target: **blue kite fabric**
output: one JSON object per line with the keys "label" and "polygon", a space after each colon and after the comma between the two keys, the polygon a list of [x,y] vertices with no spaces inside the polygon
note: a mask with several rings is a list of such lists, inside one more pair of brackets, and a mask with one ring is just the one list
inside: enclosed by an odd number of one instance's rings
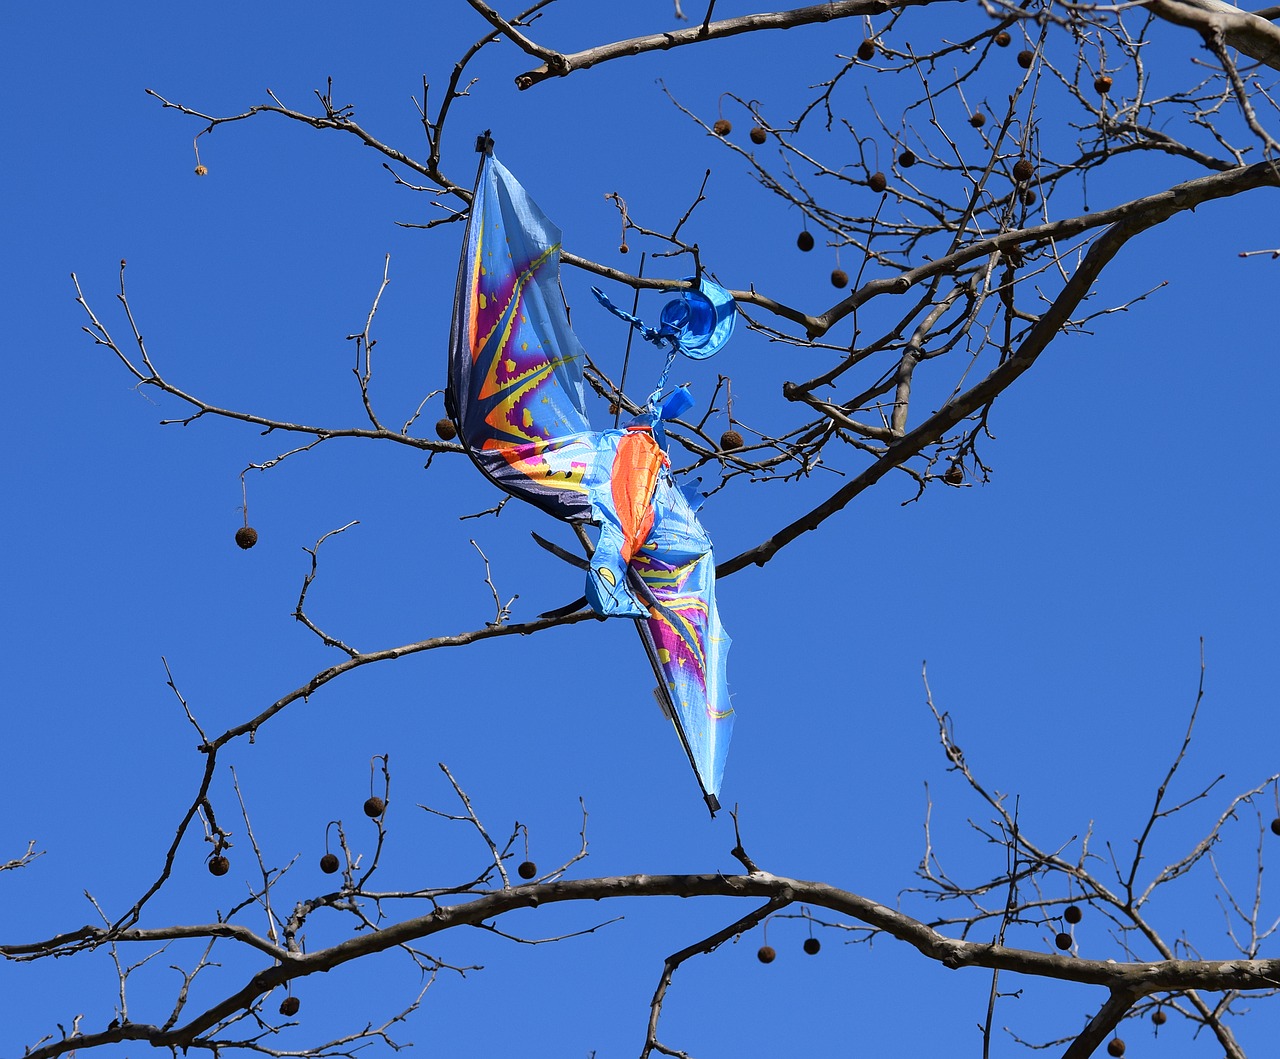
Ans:
{"label": "blue kite fabric", "polygon": [[[569,325],[559,286],[560,232],[487,148],[476,183],[459,270],[450,347],[447,406],[464,446],[480,470],[502,489],[562,520],[598,525],[601,533],[587,575],[587,598],[598,614],[634,619],[658,683],[658,703],[672,721],[714,815],[733,722],[724,664],[731,641],[719,621],[714,594],[715,568],[711,542],[696,516],[688,495],[672,480],[663,423],[693,405],[687,390],[680,387],[664,398],[656,390],[644,412],[623,428],[593,432],[585,412],[583,374],[585,352]],[[734,309],[726,293],[715,302],[700,291],[681,292],[688,309],[663,309],[670,345],[700,350],[723,344],[732,328]]]}

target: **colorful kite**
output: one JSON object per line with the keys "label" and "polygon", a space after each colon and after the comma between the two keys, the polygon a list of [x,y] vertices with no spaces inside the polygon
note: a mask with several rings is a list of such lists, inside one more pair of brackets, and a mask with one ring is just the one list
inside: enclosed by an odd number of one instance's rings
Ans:
{"label": "colorful kite", "polygon": [[[719,622],[715,602],[713,545],[695,516],[690,494],[672,481],[663,425],[694,403],[683,386],[664,395],[666,370],[643,412],[622,429],[592,430],[585,411],[583,385],[584,350],[569,325],[559,286],[560,233],[494,155],[487,135],[477,143],[483,154],[461,257],[451,337],[447,407],[466,449],[480,470],[503,490],[565,521],[599,526],[599,539],[591,559],[570,558],[588,570],[586,596],[598,614],[633,618],[658,682],[656,696],[677,732],[714,815],[733,721],[724,664],[731,641]],[[711,356],[729,339],[737,309],[727,292],[705,279],[665,306],[657,330],[615,309],[653,341],[669,347],[668,370],[677,350],[696,358]]]}

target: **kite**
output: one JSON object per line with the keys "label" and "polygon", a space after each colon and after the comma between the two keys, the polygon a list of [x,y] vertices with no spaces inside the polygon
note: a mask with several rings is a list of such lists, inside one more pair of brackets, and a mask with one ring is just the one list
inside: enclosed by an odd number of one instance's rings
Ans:
{"label": "kite", "polygon": [[713,815],[719,809],[718,796],[733,720],[726,680],[726,657],[731,641],[719,622],[714,593],[715,566],[710,539],[696,517],[694,487],[677,487],[671,474],[664,425],[694,404],[685,386],[662,392],[677,350],[698,360],[716,353],[732,333],[737,308],[728,293],[705,278],[666,305],[656,330],[611,306],[595,291],[602,304],[669,350],[666,369],[642,412],[619,429],[593,430],[585,410],[583,371],[586,353],[570,327],[559,285],[560,233],[493,153],[487,134],[476,143],[482,158],[464,240],[454,305],[446,405],[463,445],[477,467],[500,488],[566,522],[599,526],[599,539],[589,561],[538,539],[545,547],[587,570],[586,598],[597,614],[633,619],[656,677],[658,702],[673,724]]}

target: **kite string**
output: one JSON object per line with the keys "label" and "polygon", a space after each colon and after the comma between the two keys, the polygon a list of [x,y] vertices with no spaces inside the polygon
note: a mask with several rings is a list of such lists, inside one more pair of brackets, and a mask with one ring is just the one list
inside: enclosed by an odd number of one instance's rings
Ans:
{"label": "kite string", "polygon": [[[614,427],[617,428],[620,420],[621,407],[624,394],[630,355],[634,333],[634,328],[629,328],[624,355],[624,361],[615,404]],[[647,254],[642,251],[638,272],[638,278],[643,278]],[[638,286],[634,291],[632,315],[638,310],[639,292]]]}

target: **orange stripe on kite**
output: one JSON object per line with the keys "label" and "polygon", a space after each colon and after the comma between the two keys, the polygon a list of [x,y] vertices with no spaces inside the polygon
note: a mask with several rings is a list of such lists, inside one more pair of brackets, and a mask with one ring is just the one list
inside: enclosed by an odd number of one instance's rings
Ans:
{"label": "orange stripe on kite", "polygon": [[628,429],[619,441],[610,477],[612,497],[624,538],[621,556],[624,563],[628,563],[644,543],[652,529],[654,519],[653,498],[660,469],[668,459],[655,441],[648,427],[634,426]]}

